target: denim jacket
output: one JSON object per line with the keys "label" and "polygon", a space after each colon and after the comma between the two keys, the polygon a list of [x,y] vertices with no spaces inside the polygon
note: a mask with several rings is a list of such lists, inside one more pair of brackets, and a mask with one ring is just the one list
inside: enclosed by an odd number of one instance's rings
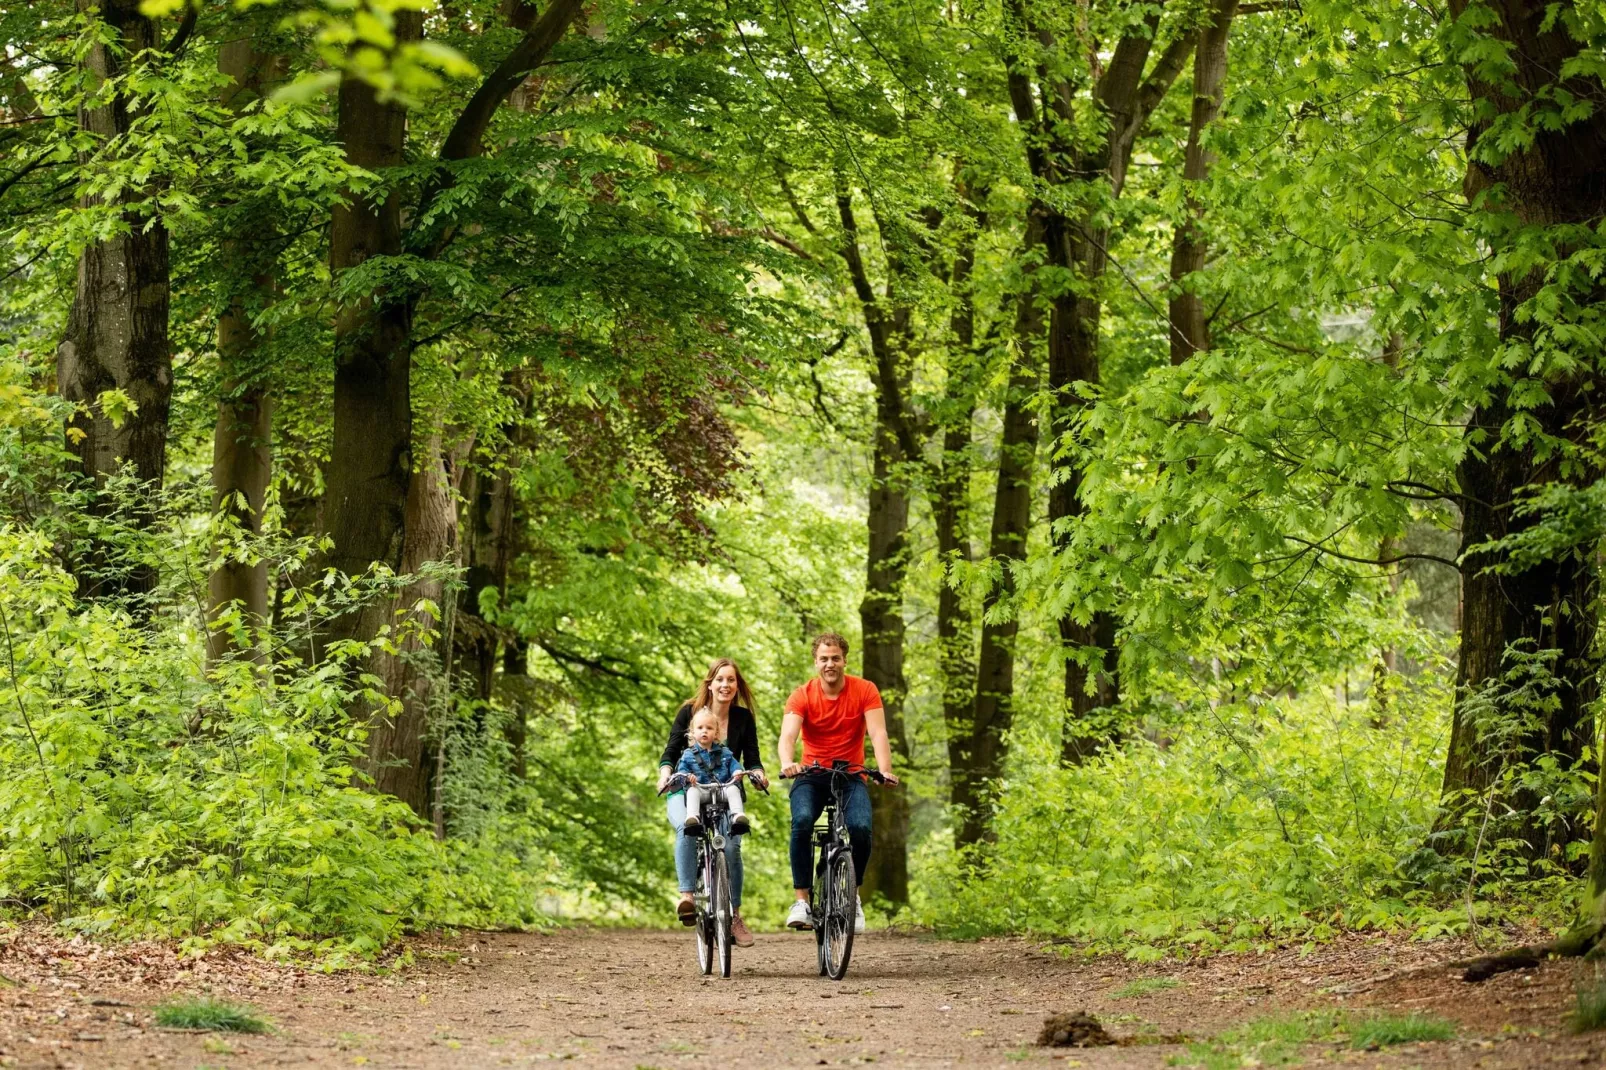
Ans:
{"label": "denim jacket", "polygon": [[694,744],[689,744],[681,755],[676,772],[695,775],[700,785],[729,781],[742,768],[728,748],[721,743],[715,743],[706,749]]}

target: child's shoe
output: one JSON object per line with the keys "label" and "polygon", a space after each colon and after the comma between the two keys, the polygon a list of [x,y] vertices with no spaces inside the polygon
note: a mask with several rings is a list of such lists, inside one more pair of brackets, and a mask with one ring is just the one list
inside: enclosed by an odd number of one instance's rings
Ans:
{"label": "child's shoe", "polygon": [[746,814],[737,814],[732,817],[730,828],[732,835],[742,835],[750,832],[750,824]]}
{"label": "child's shoe", "polygon": [[683,833],[688,836],[698,836],[702,834],[703,830],[703,826],[700,820],[697,816],[688,816],[683,824],[682,829]]}

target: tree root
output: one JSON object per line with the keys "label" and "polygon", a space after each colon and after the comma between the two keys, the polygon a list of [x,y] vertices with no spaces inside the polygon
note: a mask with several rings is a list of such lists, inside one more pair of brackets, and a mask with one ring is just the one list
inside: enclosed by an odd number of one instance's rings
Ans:
{"label": "tree root", "polygon": [[1451,963],[1450,967],[1462,970],[1461,979],[1465,982],[1478,983],[1504,972],[1533,968],[1549,958],[1589,957],[1593,959],[1601,956],[1606,947],[1602,942],[1606,929],[1601,922],[1591,921],[1577,925],[1553,941],[1544,944],[1530,945],[1509,949],[1500,953]]}

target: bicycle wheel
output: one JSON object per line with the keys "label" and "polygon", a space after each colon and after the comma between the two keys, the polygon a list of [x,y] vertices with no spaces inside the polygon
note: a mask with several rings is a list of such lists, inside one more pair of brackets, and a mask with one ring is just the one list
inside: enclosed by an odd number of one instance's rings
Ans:
{"label": "bicycle wheel", "polygon": [[731,891],[727,857],[722,850],[715,854],[712,868],[713,884],[711,891],[711,912],[720,977],[727,978],[731,977],[732,945],[731,922],[732,918]]}
{"label": "bicycle wheel", "polygon": [[708,975],[712,972],[714,957],[714,928],[710,907],[709,868],[706,857],[707,849],[703,842],[698,845],[698,875],[694,898],[696,909],[696,934],[698,963],[701,974]]}
{"label": "bicycle wheel", "polygon": [[810,905],[813,930],[816,940],[817,963],[820,976],[827,976],[826,926],[822,922],[822,911],[829,905],[829,895],[825,864],[826,848],[821,846],[821,861],[816,870],[814,886]]}
{"label": "bicycle wheel", "polygon": [[840,850],[830,858],[827,875],[829,894],[823,925],[826,931],[824,942],[825,955],[824,968],[826,975],[833,980],[841,980],[846,973],[851,956],[854,938],[857,882],[851,855],[847,850]]}

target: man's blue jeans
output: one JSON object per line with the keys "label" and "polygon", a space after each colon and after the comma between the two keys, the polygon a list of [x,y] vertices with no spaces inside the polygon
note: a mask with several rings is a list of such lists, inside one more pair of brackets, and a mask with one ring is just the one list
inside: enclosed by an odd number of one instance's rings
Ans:
{"label": "man's blue jeans", "polygon": [[[794,888],[812,888],[814,867],[812,837],[813,827],[831,798],[831,777],[818,775],[803,775],[794,782],[790,791],[791,823],[790,860]],[[853,778],[845,783],[842,818],[848,829],[852,856],[859,884],[863,881],[871,851],[871,806],[867,787],[861,778]]]}
{"label": "man's blue jeans", "polygon": [[[667,818],[675,832],[675,862],[679,892],[694,892],[696,881],[696,840],[680,831],[686,818],[685,792],[675,792],[667,798]],[[726,836],[726,851],[731,884],[732,907],[739,908],[742,902],[743,872],[741,849],[741,836]]]}

